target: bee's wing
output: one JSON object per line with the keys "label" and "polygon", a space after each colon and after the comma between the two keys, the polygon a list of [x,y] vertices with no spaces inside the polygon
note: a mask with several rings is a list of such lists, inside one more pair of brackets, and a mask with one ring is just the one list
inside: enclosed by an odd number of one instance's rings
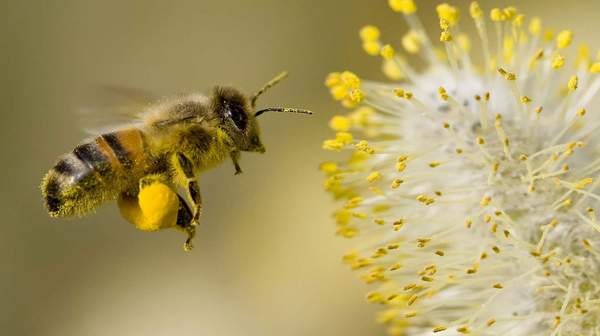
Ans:
{"label": "bee's wing", "polygon": [[159,100],[159,96],[153,93],[144,90],[112,85],[102,85],[88,91],[91,91],[83,95],[83,98],[76,109],[80,125],[86,134],[91,135],[95,135],[101,133],[105,133],[126,124],[136,123],[151,104]]}

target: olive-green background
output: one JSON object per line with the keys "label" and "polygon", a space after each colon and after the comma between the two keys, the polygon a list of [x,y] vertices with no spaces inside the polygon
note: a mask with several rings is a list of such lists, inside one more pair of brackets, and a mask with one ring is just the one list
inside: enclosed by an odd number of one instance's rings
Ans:
{"label": "olive-green background", "polygon": [[[12,335],[378,335],[384,330],[373,321],[375,308],[364,303],[365,286],[339,262],[341,254],[353,245],[334,236],[334,226],[329,216],[333,204],[322,190],[322,180],[316,166],[329,155],[320,149],[320,142],[329,135],[326,124],[332,114],[343,109],[331,100],[321,82],[329,71],[350,68],[365,77],[380,79],[379,61],[362,53],[356,31],[363,23],[375,23],[384,30],[384,39],[397,44],[405,27],[400,15],[392,13],[384,0],[353,1],[270,0],[234,1],[11,1],[0,4],[1,82],[0,163],[0,334]],[[67,152],[84,137],[78,112],[96,86],[108,84],[149,90],[160,95],[193,90],[205,91],[215,84],[233,84],[250,93],[282,69],[290,70],[290,78],[260,99],[260,106],[281,105],[314,109],[314,117],[270,114],[261,119],[267,154],[243,154],[243,175],[235,177],[229,161],[200,178],[205,208],[194,252],[187,254],[180,249],[184,236],[178,232],[142,233],[120,219],[113,203],[80,220],[52,220],[45,213],[37,184],[59,154]],[[596,13],[600,12],[598,1],[519,1],[515,4],[529,14],[538,14],[559,28],[572,26],[578,39],[593,42],[600,27]],[[430,31],[438,34],[433,1],[419,1],[420,13]],[[481,1],[484,8],[509,5],[508,1]],[[466,22],[466,1],[459,1]]]}

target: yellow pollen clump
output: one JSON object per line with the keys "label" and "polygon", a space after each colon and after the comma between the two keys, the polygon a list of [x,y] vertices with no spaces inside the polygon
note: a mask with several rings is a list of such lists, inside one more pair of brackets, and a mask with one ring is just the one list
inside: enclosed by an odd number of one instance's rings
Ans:
{"label": "yellow pollen clump", "polygon": [[374,149],[371,148],[366,140],[361,140],[357,145],[356,143],[355,148],[360,151],[368,154],[372,154],[374,153]]}
{"label": "yellow pollen clump", "polygon": [[373,25],[366,25],[361,28],[359,32],[360,38],[364,41],[376,41],[378,40],[380,36],[380,32],[379,28]]}
{"label": "yellow pollen clump", "polygon": [[395,54],[395,51],[391,45],[387,44],[382,47],[380,52],[382,57],[386,60],[392,60]]}
{"label": "yellow pollen clump", "polygon": [[[404,74],[400,68],[395,60],[384,60],[383,64],[382,65],[382,70],[385,75],[390,79],[395,80],[399,80],[403,78]],[[379,52],[378,50],[377,55]]]}
{"label": "yellow pollen clump", "polygon": [[501,9],[497,8],[493,8],[490,13],[490,19],[495,22],[505,21],[506,19],[506,14]]}
{"label": "yellow pollen clump", "polygon": [[463,334],[468,334],[470,333],[470,329],[466,326],[461,326],[456,329],[458,333],[459,332]]}
{"label": "yellow pollen clump", "polygon": [[338,72],[331,72],[333,73],[329,73],[327,77],[326,76],[325,85],[330,88],[342,84],[341,78],[341,74]]}
{"label": "yellow pollen clump", "polygon": [[458,21],[459,17],[459,13],[457,8],[450,5],[446,3],[442,3],[436,7],[436,10],[440,19],[444,19],[448,22],[449,26],[455,26]]}
{"label": "yellow pollen clump", "polygon": [[452,41],[452,35],[449,31],[445,30],[441,32],[440,37],[440,41],[443,42],[448,42]]}
{"label": "yellow pollen clump", "polygon": [[344,84],[349,88],[359,88],[361,83],[359,77],[355,74],[349,71],[345,71],[341,73],[340,78],[343,84]]}
{"label": "yellow pollen clump", "polygon": [[502,10],[505,16],[506,21],[507,20],[511,20],[515,18],[517,14],[518,13],[516,8],[514,7],[507,7]]}
{"label": "yellow pollen clump", "polygon": [[441,162],[435,161],[433,161],[429,163],[428,166],[432,168],[435,168],[441,165]]}
{"label": "yellow pollen clump", "polygon": [[377,171],[373,172],[366,177],[366,179],[369,183],[373,183],[379,181],[382,177],[381,173]]}
{"label": "yellow pollen clump", "polygon": [[579,190],[584,189],[587,185],[592,183],[593,181],[593,179],[591,178],[585,178],[577,182],[574,186],[574,188]]}
{"label": "yellow pollen clump", "polygon": [[336,131],[347,131],[350,129],[351,125],[351,120],[348,118],[343,116],[337,115],[330,120],[329,124],[330,128]]}
{"label": "yellow pollen clump", "polygon": [[471,2],[469,10],[470,12],[471,17],[475,19],[481,18],[483,16],[483,12],[481,8],[478,3],[479,2],[474,1],[472,2]]}
{"label": "yellow pollen clump", "polygon": [[412,14],[416,12],[417,8],[413,0],[389,0],[388,3],[391,9],[396,12],[401,12],[404,14]]}
{"label": "yellow pollen clump", "polygon": [[375,56],[379,55],[381,46],[380,47],[380,43],[377,41],[364,41],[362,45],[363,49],[368,55]]}
{"label": "yellow pollen clump", "polygon": [[441,99],[444,99],[442,100],[446,101],[450,98],[449,97],[445,89],[446,88],[440,87],[438,89],[438,93]]}
{"label": "yellow pollen clump", "polygon": [[434,199],[428,196],[424,195],[418,195],[416,198],[416,200],[425,205],[430,205],[434,203],[435,201]]}
{"label": "yellow pollen clump", "polygon": [[562,49],[566,48],[570,45],[572,41],[573,35],[572,31],[568,30],[565,30],[560,32],[557,36],[556,40],[556,44],[557,48]]}
{"label": "yellow pollen clump", "polygon": [[354,102],[359,103],[363,101],[365,97],[363,91],[357,88],[350,91],[350,99]]}
{"label": "yellow pollen clump", "polygon": [[528,28],[530,33],[535,36],[539,36],[541,32],[542,28],[542,22],[540,18],[538,17],[533,17],[531,20]]}
{"label": "yellow pollen clump", "polygon": [[347,132],[339,132],[337,133],[336,134],[336,138],[335,140],[340,142],[345,145],[350,144],[353,140],[353,135]]}
{"label": "yellow pollen clump", "polygon": [[572,76],[569,80],[567,86],[570,91],[573,91],[577,89],[578,85],[578,77],[576,76]]}
{"label": "yellow pollen clump", "polygon": [[580,117],[584,117],[586,113],[586,109],[585,108],[581,108],[581,109],[577,111],[577,115]]}
{"label": "yellow pollen clump", "polygon": [[552,60],[551,67],[554,69],[559,69],[564,66],[565,62],[565,58],[559,54],[556,54]]}
{"label": "yellow pollen clump", "polygon": [[331,140],[325,140],[322,145],[322,148],[328,150],[336,151],[340,151],[344,146],[344,144],[343,143],[339,141],[334,139],[329,139]]}
{"label": "yellow pollen clump", "polygon": [[590,72],[595,73],[600,73],[600,62],[595,62],[597,63],[593,63],[590,67]]}
{"label": "yellow pollen clump", "polygon": [[338,167],[336,163],[334,162],[324,162],[319,165],[319,169],[323,172],[327,174],[332,174],[337,172],[338,171]]}
{"label": "yellow pollen clump", "polygon": [[432,329],[432,331],[435,333],[444,331],[448,328],[444,326],[437,326]]}
{"label": "yellow pollen clump", "polygon": [[410,30],[409,32],[405,34],[402,38],[402,45],[407,52],[414,54],[418,53],[420,50],[420,37],[418,33],[413,30]]}
{"label": "yellow pollen clump", "polygon": [[525,104],[529,104],[532,101],[530,97],[526,96],[522,96],[520,99],[521,103]]}
{"label": "yellow pollen clump", "polygon": [[411,99],[413,95],[412,92],[399,88],[395,89],[394,90],[394,94],[398,97],[407,99]]}
{"label": "yellow pollen clump", "polygon": [[399,178],[397,178],[393,180],[391,186],[394,189],[398,188],[404,181],[401,179]]}

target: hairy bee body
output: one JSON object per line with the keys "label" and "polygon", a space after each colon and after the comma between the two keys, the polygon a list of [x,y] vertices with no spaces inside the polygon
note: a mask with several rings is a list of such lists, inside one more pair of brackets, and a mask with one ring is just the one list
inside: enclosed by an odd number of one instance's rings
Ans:
{"label": "hairy bee body", "polygon": [[305,110],[275,107],[255,111],[256,98],[284,77],[285,73],[269,82],[253,96],[249,97],[234,88],[216,87],[209,96],[197,94],[179,96],[156,103],[143,112],[136,122],[99,135],[77,147],[71,152],[62,156],[51,170],[43,178],[41,188],[47,210],[51,217],[83,216],[107,201],[116,200],[122,216],[140,230],[151,231],[174,227],[187,233],[188,237],[184,245],[184,250],[189,250],[202,209],[202,201],[198,180],[199,173],[231,158],[236,174],[242,173],[239,164],[240,152],[255,152],[264,153],[265,149],[260,139],[260,130],[256,117],[267,111],[309,113]]}
{"label": "hairy bee body", "polygon": [[214,166],[229,157],[229,152],[233,150],[231,140],[218,126],[210,121],[215,119],[210,115],[206,97],[195,95],[175,99],[150,108],[138,125],[131,126],[98,136],[86,143],[79,145],[70,153],[64,155],[43,179],[42,189],[49,214],[53,217],[74,216],[81,216],[96,208],[104,202],[116,199],[123,193],[134,195],[138,188],[138,181],[144,176],[165,171],[172,175],[169,162],[175,150],[185,153],[193,164],[192,169],[195,175]]}

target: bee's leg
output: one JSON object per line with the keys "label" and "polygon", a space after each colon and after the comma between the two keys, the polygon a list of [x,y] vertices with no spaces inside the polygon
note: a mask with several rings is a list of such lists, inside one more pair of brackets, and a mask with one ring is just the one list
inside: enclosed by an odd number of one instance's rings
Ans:
{"label": "bee's leg", "polygon": [[185,251],[190,251],[193,247],[192,241],[195,235],[195,226],[191,225],[193,216],[193,214],[189,207],[185,201],[182,197],[178,195],[179,199],[179,207],[177,215],[176,224],[179,228],[183,230],[187,233],[188,237],[185,242],[183,247]]}
{"label": "bee's leg", "polygon": [[[193,166],[191,160],[186,155],[181,152],[176,153],[178,166],[176,168],[177,174],[183,175],[184,178],[178,179],[179,183],[183,184],[182,187],[188,191],[191,201],[193,216],[189,226],[197,226],[199,222],[199,218],[202,211],[202,201],[198,181],[193,171]],[[193,236],[193,232],[189,230],[188,235],[190,236],[189,241]]]}
{"label": "bee's leg", "polygon": [[240,151],[232,151],[231,153],[230,151],[230,156],[234,165],[235,169],[235,175],[241,174],[242,172],[242,170],[239,164],[240,157],[241,155]]}

